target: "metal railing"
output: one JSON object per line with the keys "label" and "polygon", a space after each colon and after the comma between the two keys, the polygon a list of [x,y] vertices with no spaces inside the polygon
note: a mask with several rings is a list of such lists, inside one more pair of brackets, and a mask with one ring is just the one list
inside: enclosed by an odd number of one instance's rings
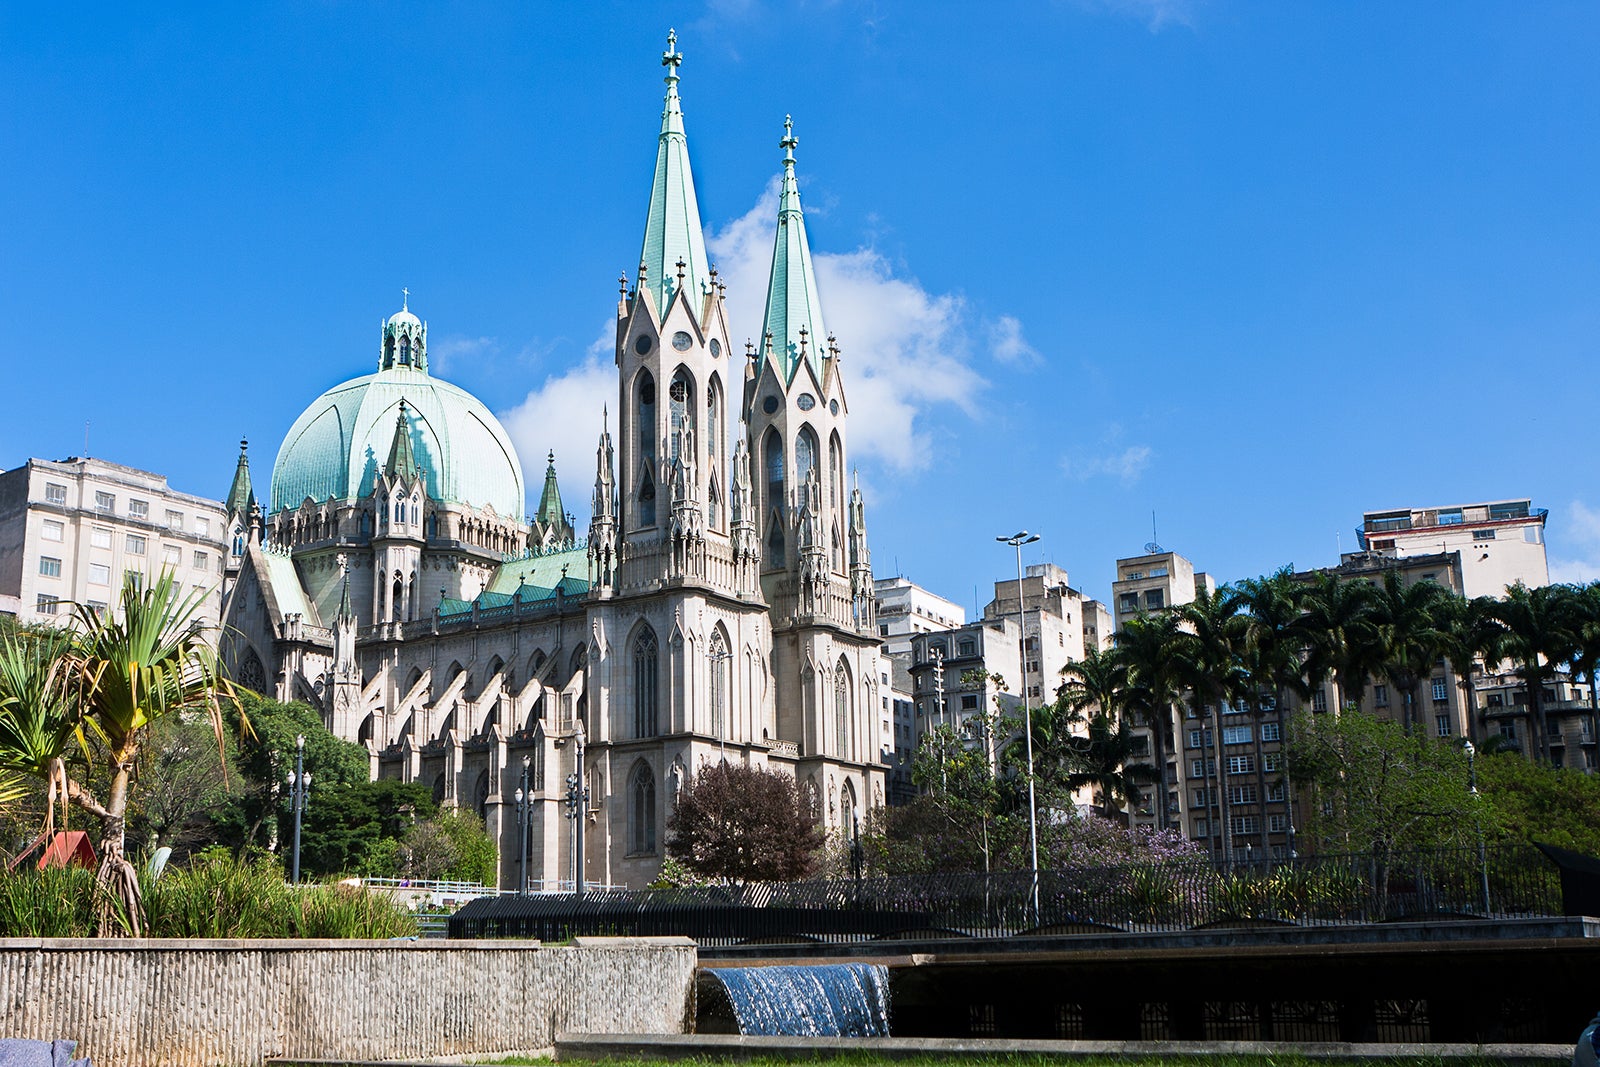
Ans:
{"label": "metal railing", "polygon": [[1508,845],[1485,850],[1467,849],[1370,855],[1330,855],[1218,867],[1206,860],[1040,871],[1038,914],[1034,915],[1029,871],[930,875],[587,893],[581,900],[568,896],[505,897],[471,902],[450,919],[451,937],[520,936],[560,939],[583,934],[687,935],[708,946],[755,941],[863,941],[875,939],[1073,934],[1098,931],[1159,932],[1235,926],[1288,925],[1319,926],[1447,917],[1522,917],[1562,915],[1562,891],[1557,867],[1532,845]]}

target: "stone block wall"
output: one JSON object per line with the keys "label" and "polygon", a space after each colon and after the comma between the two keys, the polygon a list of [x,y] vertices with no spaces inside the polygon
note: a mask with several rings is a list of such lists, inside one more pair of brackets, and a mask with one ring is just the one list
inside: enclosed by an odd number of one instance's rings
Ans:
{"label": "stone block wall", "polygon": [[422,1058],[549,1048],[560,1031],[604,1033],[683,1033],[692,1027],[696,949],[687,938],[581,938],[569,947],[544,947],[532,941],[397,941],[0,939],[0,1037],[71,1038],[98,1064],[123,1067],[258,1066],[271,1057],[381,1059]]}

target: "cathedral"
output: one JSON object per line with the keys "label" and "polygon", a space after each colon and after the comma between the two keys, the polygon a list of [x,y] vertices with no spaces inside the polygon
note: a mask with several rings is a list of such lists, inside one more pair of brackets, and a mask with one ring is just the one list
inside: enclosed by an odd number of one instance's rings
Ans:
{"label": "cathedral", "polygon": [[243,444],[228,501],[231,548],[225,584],[223,660],[238,683],[278,699],[310,702],[335,734],[368,749],[372,776],[426,783],[440,803],[479,811],[501,851],[501,886],[516,886],[523,849],[530,884],[645,885],[659,873],[676,792],[701,763],[723,759],[792,772],[816,820],[830,832],[848,831],[853,813],[883,802],[884,770],[879,758],[880,650],[861,490],[848,482],[847,405],[836,338],[825,329],[795,174],[796,139],[785,121],[782,182],[761,343],[734,351],[720,277],[709,263],[690,166],[678,85],[682,56],[668,37],[665,98],[637,276],[622,279],[616,309],[617,402],[597,415],[594,489],[585,537],[561,501],[551,455],[535,515],[526,516],[524,471],[507,433],[480,400],[429,373],[426,324],[406,306],[382,323],[376,371],[332,387],[307,408],[283,439],[265,501],[256,497]]}

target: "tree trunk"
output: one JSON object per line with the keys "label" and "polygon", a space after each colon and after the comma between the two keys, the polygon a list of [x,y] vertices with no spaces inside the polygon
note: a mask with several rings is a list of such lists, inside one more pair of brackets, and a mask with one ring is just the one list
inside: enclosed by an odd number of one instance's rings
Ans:
{"label": "tree trunk", "polygon": [[1172,717],[1170,704],[1165,704],[1150,710],[1149,717],[1152,739],[1152,751],[1159,775],[1158,796],[1156,807],[1156,825],[1158,830],[1165,831],[1170,825],[1168,809],[1168,784],[1166,750],[1166,729]]}
{"label": "tree trunk", "polygon": [[142,892],[137,871],[125,856],[125,816],[129,786],[137,748],[132,748],[120,754],[107,803],[101,815],[101,859],[96,878],[101,892],[96,901],[95,912],[96,932],[99,937],[129,936],[141,938],[144,934]]}

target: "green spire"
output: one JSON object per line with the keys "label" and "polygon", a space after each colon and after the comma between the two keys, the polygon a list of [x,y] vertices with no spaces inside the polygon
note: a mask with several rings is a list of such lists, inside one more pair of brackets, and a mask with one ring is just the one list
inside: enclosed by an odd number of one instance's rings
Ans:
{"label": "green spire", "polygon": [[240,439],[240,452],[234,476],[226,502],[229,515],[247,516],[255,500],[251,484],[247,452],[248,444],[247,439]]}
{"label": "green spire", "polygon": [[415,457],[409,423],[408,412],[408,405],[402,400],[386,468],[391,477],[400,477],[411,479],[420,478],[420,468]]}
{"label": "green spire", "polygon": [[792,119],[786,115],[784,139],[779,144],[784,150],[784,171],[763,334],[770,339],[773,357],[783,380],[789,382],[800,362],[802,347],[808,360],[821,378],[821,359],[829,340],[825,331],[796,179],[794,150],[799,142],[792,132]]}
{"label": "green spire", "polygon": [[553,449],[548,456],[548,464],[541,497],[535,518],[549,529],[558,526],[564,521],[565,515],[562,505],[553,458]]}
{"label": "green spire", "polygon": [[665,79],[667,87],[646,228],[640,262],[644,288],[651,290],[659,312],[664,310],[670,297],[680,286],[697,296],[709,274],[707,254],[691,171],[678,90],[678,68],[683,56],[676,49],[675,32],[669,32],[667,50],[661,59],[668,72]]}

